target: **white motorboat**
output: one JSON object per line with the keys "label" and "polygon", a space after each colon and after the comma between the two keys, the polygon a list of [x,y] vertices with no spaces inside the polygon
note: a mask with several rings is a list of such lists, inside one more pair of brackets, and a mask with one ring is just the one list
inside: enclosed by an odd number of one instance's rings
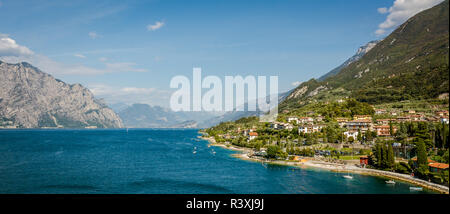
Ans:
{"label": "white motorboat", "polygon": [[349,175],[344,175],[343,177],[347,179],[353,179],[353,176]]}
{"label": "white motorboat", "polygon": [[409,189],[413,191],[421,191],[424,189],[421,187],[410,187]]}
{"label": "white motorboat", "polygon": [[386,184],[393,184],[397,183],[393,180],[389,180],[384,182],[386,182]]}

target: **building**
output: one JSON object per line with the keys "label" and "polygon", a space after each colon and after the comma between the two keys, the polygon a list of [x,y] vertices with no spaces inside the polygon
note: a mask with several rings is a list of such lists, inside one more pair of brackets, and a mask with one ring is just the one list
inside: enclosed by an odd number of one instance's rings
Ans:
{"label": "building", "polygon": [[351,136],[354,140],[357,140],[358,132],[359,131],[346,131],[345,133],[344,131],[344,135],[348,140]]}
{"label": "building", "polygon": [[[377,136],[391,136],[390,131],[390,126],[388,125],[378,125],[380,126],[375,126],[374,129],[376,130],[377,134]],[[393,126],[393,132],[395,133],[397,131],[396,127]]]}
{"label": "building", "polygon": [[324,125],[302,125],[304,126],[299,126],[298,128],[298,132],[301,133],[311,133],[320,132],[322,130],[323,126]]}
{"label": "building", "polygon": [[301,117],[299,120],[300,123],[313,123],[314,121],[315,120],[311,117]]}
{"label": "building", "polygon": [[396,120],[396,122],[400,122],[398,123],[410,121],[410,118],[408,117],[397,117]]}
{"label": "building", "polygon": [[299,123],[299,121],[298,117],[288,117],[287,120],[290,124],[291,123],[295,121],[297,123]]}
{"label": "building", "polygon": [[293,130],[294,126],[291,124],[286,124],[285,129],[289,130],[289,131]]}
{"label": "building", "polygon": [[367,165],[368,165],[368,160],[369,160],[368,156],[360,156],[360,164],[363,168],[364,167]]}
{"label": "building", "polygon": [[434,163],[430,163],[428,164],[430,172],[439,172],[447,170],[448,172],[449,168],[449,164],[442,163],[438,163],[436,162]]}
{"label": "building", "polygon": [[350,131],[360,131],[363,133],[364,133],[369,130],[372,130],[372,124],[371,120],[367,120],[368,119],[364,120],[355,120],[347,122],[346,123],[346,128]]}
{"label": "building", "polygon": [[353,120],[372,120],[372,117],[369,115],[354,115],[353,118]]}
{"label": "building", "polygon": [[439,122],[440,120],[440,118],[432,116],[431,117],[427,117],[426,120],[426,121],[431,122]]}
{"label": "building", "polygon": [[410,114],[414,114],[417,112],[414,110],[405,110],[402,112]]}
{"label": "building", "polygon": [[436,111],[436,116],[443,117],[448,117],[449,115],[449,111],[445,110],[443,111]]}
{"label": "building", "polygon": [[443,117],[441,118],[440,119],[441,124],[442,123],[449,124],[449,118],[447,117]]}
{"label": "building", "polygon": [[344,127],[347,121],[348,123],[349,119],[348,118],[338,117],[340,118],[336,118],[336,120],[338,123],[340,127]]}
{"label": "building", "polygon": [[384,109],[375,109],[375,114],[377,114],[378,115],[387,113],[388,112]]}
{"label": "building", "polygon": [[[415,168],[419,167],[418,166],[417,161],[417,157],[414,157],[410,159],[414,162],[413,163]],[[438,163],[436,161],[429,159],[427,159],[428,165],[432,163]]]}
{"label": "building", "polygon": [[322,122],[324,118],[323,116],[317,116],[315,119],[316,122]]}
{"label": "building", "polygon": [[252,140],[258,137],[258,133],[256,132],[250,132],[249,135],[249,140]]}
{"label": "building", "polygon": [[249,136],[249,133],[254,131],[252,130],[254,129],[250,129],[248,130],[244,130],[243,133],[244,136]]}
{"label": "building", "polygon": [[418,114],[414,114],[412,115],[406,116],[409,117],[409,121],[414,121],[416,122],[421,121],[425,121],[425,119],[424,115]]}
{"label": "building", "polygon": [[270,127],[270,128],[278,130],[280,130],[284,129],[284,125],[283,123],[275,122],[271,124]]}
{"label": "building", "polygon": [[284,123],[277,122],[273,123],[269,126],[272,128],[277,130],[281,130],[286,129],[291,130],[293,129],[293,125],[288,123]]}
{"label": "building", "polygon": [[389,125],[389,123],[391,123],[395,122],[395,119],[377,119],[376,122],[377,124],[384,125]]}

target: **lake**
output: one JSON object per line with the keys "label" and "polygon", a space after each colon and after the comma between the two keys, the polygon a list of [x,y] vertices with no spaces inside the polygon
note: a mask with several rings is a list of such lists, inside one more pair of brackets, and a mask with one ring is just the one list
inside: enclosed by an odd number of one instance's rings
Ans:
{"label": "lake", "polygon": [[208,147],[208,141],[198,139],[198,130],[192,129],[122,129],[64,130],[37,130],[0,130],[0,193],[101,193],[112,194],[116,193],[145,194],[149,193],[176,194],[191,193],[206,194],[237,193],[260,194],[322,194],[326,193],[347,194],[358,193],[381,194],[413,194],[434,193],[429,191],[413,192],[409,190],[410,184],[399,182],[394,186],[385,184],[385,178],[354,174],[353,180],[344,179],[341,174],[325,170],[272,165],[265,166],[260,163],[241,160],[230,156],[234,151],[216,147]]}

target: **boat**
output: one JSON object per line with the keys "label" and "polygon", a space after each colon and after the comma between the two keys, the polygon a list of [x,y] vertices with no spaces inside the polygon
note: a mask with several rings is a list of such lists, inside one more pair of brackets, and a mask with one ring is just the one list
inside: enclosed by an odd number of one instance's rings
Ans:
{"label": "boat", "polygon": [[421,191],[424,189],[421,187],[410,187],[409,189],[413,191]]}
{"label": "boat", "polygon": [[193,154],[196,154],[197,151],[193,151]]}
{"label": "boat", "polygon": [[393,180],[389,180],[384,182],[386,182],[386,184],[395,184],[395,181]]}
{"label": "boat", "polygon": [[343,177],[347,179],[353,179],[353,176],[349,175],[344,175]]}
{"label": "boat", "polygon": [[[353,178],[352,174],[351,176],[348,170],[347,173],[348,171],[347,175],[342,176],[347,179],[353,179]],[[353,160],[353,156],[352,154],[352,158]]]}

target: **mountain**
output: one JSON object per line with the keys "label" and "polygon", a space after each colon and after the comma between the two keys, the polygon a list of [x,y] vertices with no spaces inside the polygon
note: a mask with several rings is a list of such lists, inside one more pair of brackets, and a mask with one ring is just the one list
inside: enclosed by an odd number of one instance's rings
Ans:
{"label": "mountain", "polygon": [[7,124],[14,127],[25,128],[53,127],[78,128],[93,126],[100,128],[118,128],[123,127],[121,119],[109,108],[102,101],[95,99],[90,91],[79,84],[68,84],[45,73],[25,62],[14,64],[5,63],[0,60],[0,120],[1,124]]}
{"label": "mountain", "polygon": [[352,63],[359,60],[360,59],[373,48],[374,48],[379,41],[377,40],[373,41],[371,41],[365,45],[360,47],[354,55],[343,63],[329,72],[318,79],[318,81],[322,81],[330,77],[334,76],[339,73],[342,69],[347,67]]}
{"label": "mountain", "polygon": [[169,109],[163,108],[159,106],[151,106],[147,104],[134,104],[129,106],[121,111],[119,111],[119,115],[123,120],[126,127],[133,128],[191,128],[204,127],[198,124],[202,122],[210,119],[216,116],[212,113],[206,112],[174,112]]}
{"label": "mountain", "polygon": [[[224,114],[210,119],[203,122],[198,125],[201,127],[211,127],[216,125],[222,122],[234,121],[245,117],[258,116],[265,112],[257,111],[248,111],[247,109],[249,101],[246,104],[245,102],[244,107],[243,106],[244,111],[236,111],[236,109],[233,110]],[[278,102],[280,103],[287,98],[288,95],[292,93],[292,89],[291,91],[284,92],[279,94],[278,97]],[[265,98],[269,100],[269,96]],[[250,104],[252,102],[256,102],[254,101],[250,101]]]}
{"label": "mountain", "polygon": [[401,25],[388,36],[378,43],[358,60],[349,64],[333,76],[329,76],[320,81],[312,79],[299,85],[278,108],[282,111],[297,108],[307,103],[319,100],[337,99],[349,97],[354,98],[359,101],[375,104],[394,102],[405,100],[435,99],[449,93],[449,70],[448,66],[449,60],[449,0],[447,0],[436,6],[421,12],[412,17]]}
{"label": "mountain", "polygon": [[[222,112],[208,112],[204,111],[196,112],[175,112],[159,106],[151,106],[147,104],[134,104],[130,106],[124,107],[125,104],[119,103],[119,104],[110,105],[117,109],[121,109],[118,114],[122,119],[126,127],[133,128],[205,128],[213,126],[223,122],[236,120],[244,117],[257,116],[262,112],[256,111],[233,111],[224,113]],[[291,92],[287,92],[279,94],[279,102],[281,102]],[[248,103],[244,103],[244,109],[247,109]]]}

